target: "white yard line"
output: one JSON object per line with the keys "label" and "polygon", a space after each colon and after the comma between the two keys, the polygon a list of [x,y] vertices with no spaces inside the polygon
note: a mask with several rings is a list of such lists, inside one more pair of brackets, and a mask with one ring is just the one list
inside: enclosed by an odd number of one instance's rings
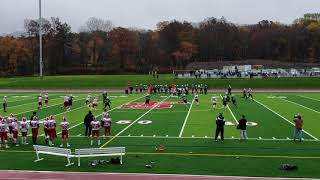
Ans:
{"label": "white yard line", "polygon": [[[140,97],[128,102],[122,104],[110,110],[107,111],[110,112],[121,107],[122,106],[129,103],[140,99],[144,97],[145,96],[141,97]],[[83,122],[81,122],[69,128],[69,130],[74,129],[72,128],[78,127],[78,126],[83,124]],[[96,118],[102,115],[102,113],[100,114],[94,117],[96,117]],[[61,130],[58,134],[57,132],[57,135],[61,134]]]}
{"label": "white yard line", "polygon": [[[84,108],[87,106],[82,106],[77,108],[76,108],[69,111],[65,111],[57,114],[52,115],[54,116],[58,116],[62,114],[67,113],[80,109]],[[42,134],[40,135],[39,136],[39,137],[43,136],[46,134]],[[60,132],[56,135],[58,135],[62,132]],[[27,136],[31,136],[31,134],[30,134]]]}
{"label": "white yard line", "polygon": [[[259,101],[255,99],[254,101],[256,102],[267,109],[273,113],[277,115],[281,118],[289,123],[294,126],[295,126],[295,124],[287,119],[287,118],[284,117],[278,113],[274,111]],[[310,136],[311,137],[315,139],[316,140],[320,140],[305,130],[302,131],[304,132]]]}
{"label": "white yard line", "polygon": [[[235,116],[231,110],[228,104],[227,107],[233,118],[237,125],[239,124]],[[223,98],[221,94],[220,93],[220,97]]]}
{"label": "white yard line", "polygon": [[301,97],[312,100],[319,101],[320,103],[320,99],[317,99],[305,96],[301,95],[296,95],[300,97]]}
{"label": "white yard line", "polygon": [[[63,105],[63,102],[60,102],[62,103],[58,103],[47,107],[44,106],[41,110],[46,110],[46,108],[47,108],[59,105]],[[13,115],[16,115],[14,116],[22,114],[29,112],[38,111],[36,108],[36,110],[34,109],[32,110],[28,110],[30,111],[21,112]],[[75,102],[86,99],[84,98],[82,99],[80,99],[73,102]]]}
{"label": "white yard line", "polygon": [[122,130],[113,137],[108,141],[101,146],[100,148],[103,148],[104,147],[117,137],[133,125],[142,118],[154,109],[160,104],[172,96],[169,96],[167,97],[161,101],[157,103],[157,104],[142,115],[139,117],[129,125]]}
{"label": "white yard line", "polygon": [[[36,100],[33,102],[22,104],[17,105],[13,106],[8,106],[8,108],[12,109],[10,108],[15,107],[23,106],[29,104],[38,104],[38,102],[36,98],[37,97],[33,98],[31,98]],[[58,99],[62,97],[56,97],[58,98],[49,99],[49,102],[52,100]]]}
{"label": "white yard line", "polygon": [[[191,136],[189,137],[168,136],[155,136],[157,135],[149,136],[144,135],[134,136],[135,135],[122,136],[118,135],[120,136],[110,136],[110,138],[146,138],[163,139],[214,139],[215,137],[206,136],[202,137]],[[264,138],[261,137],[257,138],[248,138],[248,140],[266,141],[293,141],[293,139],[283,138]],[[87,136],[85,136],[68,136],[71,138],[83,138]],[[304,141],[309,141],[316,142],[320,140],[310,139],[304,139]],[[232,137],[230,138],[226,138],[224,139],[233,140],[239,140],[239,138],[236,138]]]}
{"label": "white yard line", "polygon": [[186,124],[190,113],[195,99],[193,98],[192,102],[189,108],[188,112],[186,116],[182,127],[180,132],[179,137],[183,136],[182,135]]}
{"label": "white yard line", "polygon": [[281,99],[283,100],[290,103],[300,106],[311,111],[318,113],[320,113],[319,111],[313,109],[300,104],[286,99]]}
{"label": "white yard line", "polygon": [[[28,97],[26,97],[19,100],[11,101],[7,101],[7,103],[17,102],[20,101],[34,99],[37,97],[35,96],[33,95],[40,95],[38,94],[29,94],[25,96],[30,96]],[[10,97],[10,96],[5,95],[7,96],[7,99],[14,99],[16,99],[11,97],[11,98]],[[29,97],[31,96],[33,96],[35,97]],[[11,94],[14,95],[16,94]],[[23,96],[25,95],[20,95]]]}

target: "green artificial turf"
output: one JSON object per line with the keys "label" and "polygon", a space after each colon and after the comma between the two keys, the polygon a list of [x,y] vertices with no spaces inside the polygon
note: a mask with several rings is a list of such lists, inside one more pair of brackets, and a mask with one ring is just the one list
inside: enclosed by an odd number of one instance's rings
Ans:
{"label": "green artificial turf", "polygon": [[1,89],[123,89],[127,87],[129,82],[133,86],[141,84],[164,84],[171,85],[173,79],[175,83],[182,85],[187,84],[207,84],[212,89],[226,88],[230,83],[235,88],[242,89],[243,87],[247,87],[265,89],[320,89],[320,78],[316,77],[308,78],[272,78],[264,79],[266,78],[248,79],[243,78],[241,79],[175,79],[171,74],[160,74],[159,79],[155,79],[150,75],[93,75],[71,76],[47,76],[42,79],[38,77],[28,77],[6,78],[0,78]]}
{"label": "green artificial turf", "polygon": [[[105,147],[126,147],[126,154],[123,165],[102,165],[94,167],[88,166],[89,161],[95,159],[109,159],[108,157],[92,158],[82,158],[82,167],[72,166],[65,168],[66,158],[42,155],[46,160],[37,163],[33,162],[35,155],[31,145],[1,149],[0,158],[0,169],[66,171],[121,172],[162,173],[216,175],[252,176],[289,177],[301,177],[320,178],[318,167],[320,156],[320,143],[319,124],[319,107],[320,93],[258,93],[254,94],[255,101],[242,99],[240,94],[234,94],[237,101],[237,107],[230,104],[228,109],[224,109],[221,104],[221,98],[219,93],[198,96],[201,104],[192,103],[192,95],[188,96],[189,104],[172,104],[171,108],[160,109],[156,108],[152,109],[144,108],[139,109],[123,108],[115,108],[132,101],[138,103],[143,103],[144,99],[142,94],[125,95],[121,93],[111,93],[112,101],[112,109],[110,113],[113,121],[112,126],[112,138],[102,139],[102,143],[99,147],[95,141],[94,146],[90,146],[90,138],[84,137],[84,131],[83,118],[89,109],[84,103],[84,99],[87,93],[75,93],[74,106],[70,111],[61,111],[62,97],[63,93],[49,93],[51,98],[49,106],[38,112],[40,119],[51,114],[56,116],[58,124],[63,116],[67,117],[70,123],[69,139],[72,151],[76,148]],[[9,107],[19,118],[23,116],[29,117],[36,108],[36,93],[24,93],[21,102],[25,105]],[[301,113],[305,121],[303,129],[311,135],[304,133],[304,142],[292,142],[293,127],[291,123],[295,113]],[[215,117],[221,112],[227,120],[235,124],[225,127],[225,142],[213,141],[215,129]],[[249,121],[256,122],[256,126],[248,127],[248,135],[250,139],[246,141],[239,141],[239,132],[236,128],[236,121],[244,113]],[[180,102],[181,98],[162,95],[151,95],[151,102]],[[285,163],[294,164],[300,168],[296,171],[290,172],[284,172],[278,169],[280,165]],[[210,100],[213,95],[218,97],[218,107],[214,110],[211,106]],[[98,108],[92,112],[99,118],[102,112],[101,101]],[[160,145],[165,145],[165,152],[156,152],[154,148]],[[156,161],[151,169],[145,168],[145,164],[150,164],[151,160]],[[41,127],[39,143],[44,144],[43,132]],[[19,100],[8,94],[9,100],[18,104]],[[130,124],[116,124],[121,120],[131,120]],[[144,125],[138,123],[144,120],[149,120],[153,123]],[[55,147],[60,145],[60,137],[54,141]],[[99,97],[101,100],[100,93],[95,93]],[[60,126],[56,131],[60,133]],[[76,162],[76,158],[71,159]]]}

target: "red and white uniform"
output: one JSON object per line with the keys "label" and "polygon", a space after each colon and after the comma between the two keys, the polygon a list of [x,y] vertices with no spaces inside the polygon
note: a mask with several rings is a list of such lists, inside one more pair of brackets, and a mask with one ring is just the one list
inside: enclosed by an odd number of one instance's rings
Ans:
{"label": "red and white uniform", "polygon": [[45,104],[48,104],[49,98],[50,97],[46,94],[45,96],[44,94],[44,98]]}
{"label": "red and white uniform", "polygon": [[48,128],[49,130],[48,125],[48,119],[44,119],[43,123],[45,136],[48,136],[49,135],[48,132],[49,131]]}
{"label": "red and white uniform", "polygon": [[211,101],[213,105],[216,105],[217,101],[217,98],[214,96],[212,96],[211,99]]}
{"label": "red and white uniform", "polygon": [[19,126],[17,121],[15,120],[12,122],[11,123],[13,138],[16,139],[18,138],[18,132]]}
{"label": "red and white uniform", "polygon": [[198,95],[195,95],[195,101],[198,102],[199,102],[199,98]]}
{"label": "red and white uniform", "polygon": [[37,119],[33,119],[35,120],[31,120],[30,125],[32,129],[32,137],[37,137],[38,136],[39,122]]}
{"label": "red and white uniform", "polygon": [[63,121],[60,123],[62,134],[61,132],[61,137],[62,139],[67,138],[68,138],[68,132],[69,126],[69,122],[65,121]]}
{"label": "red and white uniform", "polygon": [[21,132],[23,137],[27,136],[28,126],[29,128],[29,126],[27,121],[22,121],[21,123],[20,121],[20,126]]}
{"label": "red and white uniform", "polygon": [[98,99],[96,98],[93,100],[93,104],[92,102],[93,107],[96,107],[98,104]]}
{"label": "red and white uniform", "polygon": [[109,117],[109,112],[103,112],[102,115],[102,117]]}
{"label": "red and white uniform", "polygon": [[111,134],[110,130],[111,132],[111,127],[112,121],[110,117],[109,116],[105,116],[102,120],[103,121],[104,133],[105,137],[108,133],[109,136]]}
{"label": "red and white uniform", "polygon": [[51,140],[52,140],[56,138],[56,121],[53,119],[49,119],[47,123],[48,123],[48,133]]}
{"label": "red and white uniform", "polygon": [[103,117],[103,122],[104,122],[103,126],[106,127],[110,127],[112,122],[111,118],[109,117],[105,117],[104,119]]}
{"label": "red and white uniform", "polygon": [[8,126],[5,122],[1,120],[0,123],[0,136],[1,142],[6,141],[8,138],[7,134],[8,130]]}
{"label": "red and white uniform", "polygon": [[96,121],[92,121],[91,123],[92,129],[92,137],[96,136],[99,137],[100,122],[95,120]]}
{"label": "red and white uniform", "polygon": [[89,94],[86,98],[86,104],[89,104],[91,101],[91,96]]}
{"label": "red and white uniform", "polygon": [[8,129],[9,127],[9,132],[11,135],[12,131],[12,123],[15,119],[15,117],[11,116],[10,115],[7,119]]}
{"label": "red and white uniform", "polygon": [[38,96],[38,105],[41,106],[42,106],[43,97],[42,96]]}
{"label": "red and white uniform", "polygon": [[69,97],[68,96],[64,96],[64,107],[68,107],[69,105]]}

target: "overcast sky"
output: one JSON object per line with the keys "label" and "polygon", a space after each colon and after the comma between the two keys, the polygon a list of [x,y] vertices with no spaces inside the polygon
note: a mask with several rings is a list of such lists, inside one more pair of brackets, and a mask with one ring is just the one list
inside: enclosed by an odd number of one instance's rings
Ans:
{"label": "overcast sky", "polygon": [[[73,31],[78,31],[89,17],[96,17],[111,20],[117,26],[131,27],[149,29],[154,29],[159,21],[172,20],[185,20],[193,22],[198,22],[210,17],[215,17],[219,18],[223,16],[229,21],[239,24],[252,24],[264,19],[276,21],[289,24],[295,19],[302,16],[305,13],[311,13],[320,12],[320,0],[42,0],[43,4],[43,16],[46,18],[53,17],[58,17],[72,26]],[[0,33],[10,33],[23,30],[23,21],[27,18],[37,18],[38,14],[38,0],[0,0]]]}

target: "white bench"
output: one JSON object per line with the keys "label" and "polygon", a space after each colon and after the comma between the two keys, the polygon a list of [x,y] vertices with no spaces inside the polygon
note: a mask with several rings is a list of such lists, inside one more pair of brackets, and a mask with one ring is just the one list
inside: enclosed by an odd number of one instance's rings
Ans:
{"label": "white bench", "polygon": [[122,156],[126,155],[125,154],[125,147],[113,147],[111,148],[97,148],[79,149],[75,149],[75,157],[79,158],[78,159],[78,166],[80,166],[80,158],[83,157],[93,157],[110,156],[116,156],[120,157],[120,162],[122,165]]}
{"label": "white bench", "polygon": [[75,164],[70,162],[70,158],[73,157],[73,156],[70,149],[60,148],[45,146],[35,145],[33,146],[36,153],[37,159],[33,162],[37,162],[43,160],[43,158],[40,159],[39,154],[45,154],[58,156],[62,156],[67,158],[68,165],[67,163],[66,166],[69,166]]}

